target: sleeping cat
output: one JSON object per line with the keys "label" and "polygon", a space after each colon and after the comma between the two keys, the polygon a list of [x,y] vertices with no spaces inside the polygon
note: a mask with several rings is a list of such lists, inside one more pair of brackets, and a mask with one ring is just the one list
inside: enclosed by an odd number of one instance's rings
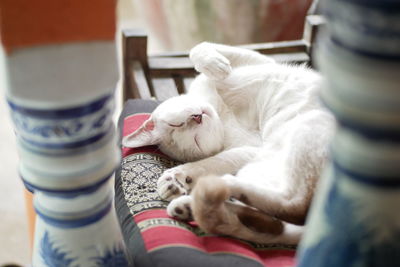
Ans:
{"label": "sleeping cat", "polygon": [[140,128],[123,139],[123,146],[134,147],[157,144],[162,152],[176,159],[187,163],[165,171],[158,181],[158,192],[163,199],[172,200],[167,209],[169,215],[185,220],[194,219],[205,232],[234,236],[246,240],[264,243],[298,244],[303,232],[303,226],[318,178],[328,156],[328,144],[334,132],[334,118],[318,103],[318,95],[322,82],[320,75],[304,66],[292,66],[275,63],[273,59],[250,50],[211,43],[201,43],[191,50],[190,57],[200,75],[194,80],[187,94],[171,98],[160,104]]}

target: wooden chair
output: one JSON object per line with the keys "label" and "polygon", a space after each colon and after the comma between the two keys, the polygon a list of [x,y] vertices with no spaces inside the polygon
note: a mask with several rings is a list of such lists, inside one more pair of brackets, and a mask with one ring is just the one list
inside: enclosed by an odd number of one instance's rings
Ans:
{"label": "wooden chair", "polygon": [[[188,56],[189,52],[175,53],[167,53],[149,56],[147,52],[147,36],[143,31],[137,30],[122,30],[123,77],[123,102],[132,98],[165,100],[171,97],[185,92],[197,74]],[[239,46],[242,47],[252,49],[272,57],[279,62],[292,63],[296,64],[305,63],[314,66],[313,61],[311,56],[317,32],[320,25],[324,24],[324,20],[322,16],[317,14],[317,1],[314,1],[310,8],[306,17],[303,36],[300,40],[254,44]]]}

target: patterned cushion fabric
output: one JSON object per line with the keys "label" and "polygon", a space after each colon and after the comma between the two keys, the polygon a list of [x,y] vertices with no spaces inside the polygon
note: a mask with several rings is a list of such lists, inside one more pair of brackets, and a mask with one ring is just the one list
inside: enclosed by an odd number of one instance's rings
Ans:
{"label": "patterned cushion fabric", "polygon": [[[162,154],[154,145],[135,149],[122,148],[123,159],[120,167],[116,174],[115,187],[115,205],[127,248],[128,257],[133,266],[197,267],[251,266],[286,267],[295,266],[295,248],[290,246],[274,245],[264,245],[256,244],[237,239],[206,234],[198,228],[194,222],[185,222],[177,220],[168,216],[165,209],[168,203],[160,199],[156,190],[156,181],[165,169],[175,166],[179,163]],[[136,129],[149,117],[149,113],[157,106],[157,102],[141,100],[131,100],[126,103],[119,121],[119,128],[122,137]]]}

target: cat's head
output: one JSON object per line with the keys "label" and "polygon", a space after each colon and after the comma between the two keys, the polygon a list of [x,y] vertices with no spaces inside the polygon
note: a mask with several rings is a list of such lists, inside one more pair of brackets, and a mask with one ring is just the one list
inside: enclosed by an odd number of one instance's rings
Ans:
{"label": "cat's head", "polygon": [[201,159],[217,153],[221,151],[223,147],[224,130],[220,119],[214,108],[208,103],[193,98],[186,95],[182,95],[168,99],[159,105],[151,115],[149,119],[144,122],[141,127],[134,132],[123,138],[122,143],[125,147],[137,147],[149,145],[158,145],[161,151],[169,156],[181,161],[192,161]]}

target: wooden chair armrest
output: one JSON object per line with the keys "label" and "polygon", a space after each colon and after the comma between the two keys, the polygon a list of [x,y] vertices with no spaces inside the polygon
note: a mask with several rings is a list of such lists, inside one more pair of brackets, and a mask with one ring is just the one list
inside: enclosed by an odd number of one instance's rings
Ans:
{"label": "wooden chair armrest", "polygon": [[131,74],[128,73],[129,78],[126,82],[131,84],[127,85],[132,90],[123,90],[124,93],[123,98],[126,99],[134,98],[147,99],[151,99],[154,94],[148,84],[144,69],[141,62],[137,60],[128,63],[128,67],[127,71]]}

